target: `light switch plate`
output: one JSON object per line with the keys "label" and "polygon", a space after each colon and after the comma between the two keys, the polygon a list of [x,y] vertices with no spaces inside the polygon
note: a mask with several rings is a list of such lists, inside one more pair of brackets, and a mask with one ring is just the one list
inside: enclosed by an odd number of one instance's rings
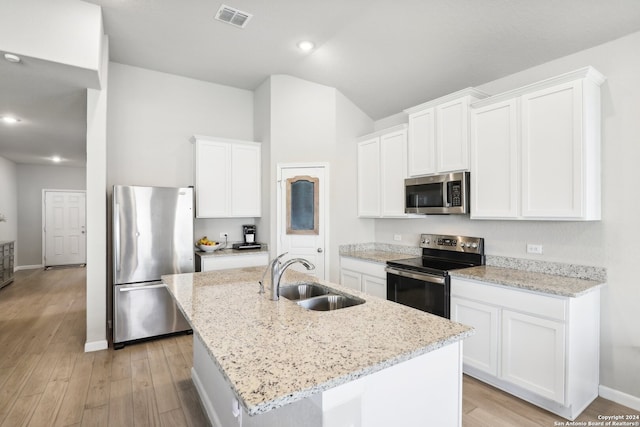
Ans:
{"label": "light switch plate", "polygon": [[400,241],[402,240],[402,236],[399,234],[394,234],[393,239],[394,237],[394,241]]}

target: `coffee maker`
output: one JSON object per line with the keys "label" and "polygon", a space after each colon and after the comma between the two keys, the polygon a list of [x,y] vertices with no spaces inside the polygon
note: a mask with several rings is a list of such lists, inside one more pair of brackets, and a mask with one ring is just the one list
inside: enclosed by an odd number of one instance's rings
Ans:
{"label": "coffee maker", "polygon": [[256,225],[242,225],[243,231],[244,243],[237,243],[233,245],[233,249],[254,249],[261,248],[261,244],[256,242]]}

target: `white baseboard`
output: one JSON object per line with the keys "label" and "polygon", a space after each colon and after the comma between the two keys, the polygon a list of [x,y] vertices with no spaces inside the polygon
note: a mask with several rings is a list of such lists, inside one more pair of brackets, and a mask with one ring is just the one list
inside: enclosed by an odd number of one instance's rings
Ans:
{"label": "white baseboard", "polygon": [[33,269],[37,269],[44,268],[44,265],[42,264],[38,265],[28,265],[16,266],[14,269],[14,271],[26,270]]}
{"label": "white baseboard", "polygon": [[222,425],[218,416],[202,382],[199,377],[195,369],[192,367],[191,371],[193,383],[200,398],[201,403],[205,410],[208,419],[212,426],[220,426]]}
{"label": "white baseboard", "polygon": [[601,385],[599,387],[599,394],[602,398],[610,400],[615,402],[621,405],[626,406],[635,410],[640,411],[640,398],[608,387]]}
{"label": "white baseboard", "polygon": [[91,352],[103,350],[108,349],[108,341],[106,340],[99,340],[101,341],[87,342],[85,344],[84,351],[87,352]]}

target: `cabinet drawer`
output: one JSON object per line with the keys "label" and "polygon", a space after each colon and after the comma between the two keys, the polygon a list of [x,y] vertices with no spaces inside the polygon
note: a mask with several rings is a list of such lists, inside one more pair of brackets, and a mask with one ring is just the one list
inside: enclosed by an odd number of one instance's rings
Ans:
{"label": "cabinet drawer", "polygon": [[340,266],[342,269],[346,269],[354,271],[371,276],[377,277],[382,279],[386,279],[386,271],[385,273],[386,264],[374,262],[357,260],[352,258],[344,257],[340,257]]}
{"label": "cabinet drawer", "polygon": [[259,254],[225,256],[205,257],[201,257],[201,271],[207,271],[247,267],[260,266],[266,266],[268,263],[268,252],[264,252]]}
{"label": "cabinet drawer", "polygon": [[527,313],[562,321],[566,320],[566,307],[567,299],[564,297],[554,297],[512,288],[469,280],[456,278],[452,278],[451,283],[451,295],[474,300],[506,308],[523,313]]}

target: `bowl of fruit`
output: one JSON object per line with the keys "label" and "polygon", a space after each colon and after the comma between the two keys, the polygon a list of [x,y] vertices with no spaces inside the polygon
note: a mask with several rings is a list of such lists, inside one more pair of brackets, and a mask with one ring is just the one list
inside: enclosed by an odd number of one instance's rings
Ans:
{"label": "bowl of fruit", "polygon": [[208,252],[212,252],[220,248],[222,243],[209,240],[205,235],[203,238],[199,239],[196,243],[196,247],[198,247],[201,251]]}

